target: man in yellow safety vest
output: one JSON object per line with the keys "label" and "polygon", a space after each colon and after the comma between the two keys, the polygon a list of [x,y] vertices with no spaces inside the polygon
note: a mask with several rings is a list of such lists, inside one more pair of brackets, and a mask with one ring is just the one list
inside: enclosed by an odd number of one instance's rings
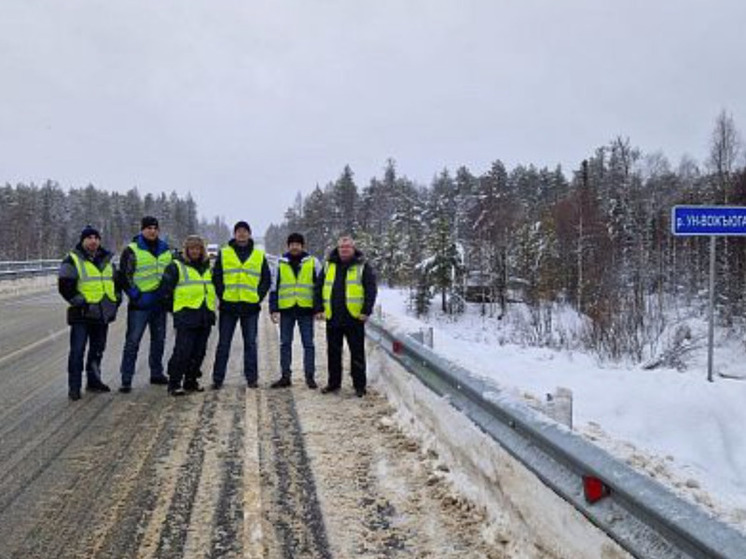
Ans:
{"label": "man in yellow safety vest", "polygon": [[373,309],[377,294],[377,286],[375,274],[370,264],[366,262],[363,255],[355,246],[353,239],[347,235],[338,240],[337,247],[330,252],[323,271],[315,286],[323,301],[324,311],[318,318],[326,318],[326,331],[328,362],[328,383],[322,390],[324,394],[338,392],[341,386],[342,376],[342,353],[343,343],[346,338],[351,357],[351,376],[357,397],[365,396],[367,383],[365,351],[365,324]]}
{"label": "man in yellow safety vest", "polygon": [[271,275],[264,251],[255,246],[251,236],[251,228],[247,222],[239,221],[234,228],[234,238],[219,250],[213,273],[213,279],[219,301],[220,308],[218,325],[219,337],[213,371],[213,389],[220,389],[224,383],[231,345],[236,325],[240,320],[243,338],[244,374],[248,388],[258,388],[257,334],[258,320],[262,302],[270,287]]}
{"label": "man in yellow safety vest", "polygon": [[126,334],[120,370],[121,376],[120,393],[130,393],[138,355],[140,343],[146,328],[149,328],[150,336],[149,360],[150,376],[150,383],[159,385],[168,384],[168,379],[163,372],[163,357],[166,333],[166,310],[162,291],[160,286],[163,273],[172,260],[172,255],[167,243],[159,238],[159,222],[154,216],[144,216],[141,221],[141,231],[122,252],[119,264],[122,287],[129,297]]}
{"label": "man in yellow safety vest", "polygon": [[58,279],[58,291],[69,304],[67,312],[67,321],[71,328],[68,364],[68,395],[73,402],[81,398],[82,375],[86,346],[88,344],[88,352],[85,366],[87,379],[86,388],[88,392],[110,392],[109,388],[101,379],[101,362],[106,345],[109,323],[115,320],[118,306],[121,300],[119,287],[115,282],[115,268],[111,261],[112,253],[101,247],[101,238],[97,229],[89,225],[81,231],[80,241],[61,263]]}
{"label": "man in yellow safety vest", "polygon": [[278,271],[274,289],[270,293],[270,310],[273,322],[280,324],[280,358],[281,378],[274,382],[270,387],[278,388],[291,386],[292,345],[295,323],[297,322],[304,351],[303,360],[306,385],[311,389],[316,389],[315,372],[314,315],[324,310],[320,298],[315,297],[315,283],[322,269],[319,261],[304,250],[305,239],[301,233],[291,233],[287,239],[287,251],[278,261]]}

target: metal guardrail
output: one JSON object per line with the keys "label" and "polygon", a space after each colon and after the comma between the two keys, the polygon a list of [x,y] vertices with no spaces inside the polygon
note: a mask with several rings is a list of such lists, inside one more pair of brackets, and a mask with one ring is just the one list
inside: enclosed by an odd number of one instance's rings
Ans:
{"label": "metal guardrail", "polygon": [[0,281],[4,280],[51,274],[56,273],[59,269],[60,263],[59,259],[44,259],[40,260],[20,261],[0,261]]}
{"label": "metal guardrail", "polygon": [[[700,559],[746,559],[746,537],[735,529],[706,514],[703,510],[677,496],[661,484],[641,474],[603,450],[512,397],[501,394],[498,389],[476,378],[465,369],[448,361],[413,339],[407,334],[391,330],[379,319],[372,318],[368,323],[367,335],[434,392],[446,398],[556,493],[573,506],[632,555],[641,559],[695,558]],[[584,490],[584,480],[586,476],[602,484],[604,497],[591,504]]]}

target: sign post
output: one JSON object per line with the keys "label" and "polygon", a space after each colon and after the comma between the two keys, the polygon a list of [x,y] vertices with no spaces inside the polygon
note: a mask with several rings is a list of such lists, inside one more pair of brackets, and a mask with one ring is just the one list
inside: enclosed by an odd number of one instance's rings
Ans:
{"label": "sign post", "polygon": [[715,302],[716,242],[717,236],[746,236],[746,207],[730,206],[674,206],[672,210],[671,221],[672,234],[676,236],[710,236],[710,241],[709,314],[708,343],[708,381],[713,382]]}

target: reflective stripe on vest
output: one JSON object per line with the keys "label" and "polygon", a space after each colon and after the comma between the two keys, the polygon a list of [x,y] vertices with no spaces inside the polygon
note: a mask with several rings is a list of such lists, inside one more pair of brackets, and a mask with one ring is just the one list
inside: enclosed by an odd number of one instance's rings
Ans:
{"label": "reflective stripe on vest", "polygon": [[307,256],[300,263],[299,275],[296,279],[295,273],[292,267],[286,260],[279,260],[279,273],[278,306],[280,310],[289,309],[296,306],[303,308],[313,308],[313,276],[315,268],[315,258],[311,256]]}
{"label": "reflective stripe on vest", "polygon": [[[361,315],[364,303],[364,289],[362,283],[362,278],[364,269],[364,265],[351,265],[347,271],[345,285],[345,298],[347,310],[353,318],[357,318]],[[325,313],[326,319],[331,319],[332,315],[331,297],[336,273],[336,263],[327,262],[326,267],[325,279],[322,292]]]}
{"label": "reflective stripe on vest", "polygon": [[226,246],[221,249],[221,259],[223,270],[223,278],[224,290],[222,299],[227,302],[238,302],[255,303],[259,302],[258,290],[264,258],[264,252],[255,248],[248,259],[242,263],[232,246]]}
{"label": "reflective stripe on vest", "polygon": [[172,256],[171,252],[167,250],[156,257],[150,251],[141,249],[135,241],[128,245],[135,255],[135,271],[133,275],[133,280],[138,289],[143,292],[150,292],[154,291],[159,287],[163,273],[168,264],[172,262]]}
{"label": "reflective stripe on vest", "polygon": [[212,274],[209,266],[203,274],[200,274],[198,270],[191,266],[181,261],[177,261],[179,272],[179,280],[174,290],[173,312],[175,313],[185,308],[190,309],[199,309],[206,302],[208,309],[214,311],[216,306],[216,298],[214,285],[212,283]]}
{"label": "reflective stripe on vest", "polygon": [[76,287],[79,293],[83,296],[87,303],[93,304],[98,303],[106,296],[110,301],[115,302],[116,300],[115,288],[113,278],[113,267],[111,262],[107,262],[102,272],[98,267],[87,259],[81,259],[74,251],[69,254],[75,265],[78,275]]}

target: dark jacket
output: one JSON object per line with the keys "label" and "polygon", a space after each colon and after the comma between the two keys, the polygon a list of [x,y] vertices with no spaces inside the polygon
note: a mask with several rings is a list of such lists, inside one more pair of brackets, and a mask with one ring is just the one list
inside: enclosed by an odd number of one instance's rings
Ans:
{"label": "dark jacket", "polygon": [[[220,301],[220,311],[241,316],[259,313],[261,309],[261,304],[270,288],[271,280],[271,275],[269,266],[265,257],[262,264],[261,276],[258,288],[259,303],[235,302],[227,302],[222,299],[224,291],[223,265],[222,262],[222,249],[218,254],[213,271],[213,282],[215,286],[217,295]],[[235,239],[231,239],[228,244],[234,248],[240,261],[243,263],[250,257],[254,249],[254,243],[251,239],[246,247],[241,247],[236,244]]]}
{"label": "dark jacket", "polygon": [[[364,265],[362,280],[364,291],[364,303],[361,313],[369,316],[372,314],[377,295],[377,280],[371,265],[365,261],[363,254],[357,248],[351,261],[344,263],[340,261],[338,249],[334,248],[330,253],[326,261],[337,264],[336,273],[331,295],[332,318],[328,322],[336,326],[343,326],[358,322],[349,313],[346,306],[346,274],[350,265]],[[322,271],[316,283],[316,297],[323,302],[322,293],[326,273]]]}
{"label": "dark jacket", "polygon": [[[279,261],[278,264],[276,277],[273,288],[270,292],[269,299],[270,313],[282,312],[295,313],[302,315],[314,314],[323,311],[323,301],[317,295],[317,291],[314,287],[314,299],[312,308],[300,307],[296,305],[289,309],[279,310],[279,304],[278,295],[280,284]],[[300,269],[301,261],[310,255],[304,251],[296,258],[292,257],[289,252],[285,253],[280,259],[280,261],[285,261],[289,263],[297,278]],[[322,271],[323,270],[316,259],[316,265],[314,269],[312,282],[315,286]]]}
{"label": "dark jacket", "polygon": [[[122,252],[119,264],[119,281],[123,290],[127,293],[129,300],[129,308],[142,310],[163,307],[165,304],[163,291],[159,289],[149,293],[141,293],[135,284],[133,278],[136,266],[136,257],[134,252],[128,245]],[[135,242],[141,250],[145,250],[153,254],[156,258],[169,250],[168,244],[161,239],[157,239],[153,242],[149,242],[145,240],[141,233],[133,237],[132,242]]]}
{"label": "dark jacket", "polygon": [[[199,309],[184,308],[174,313],[174,328],[191,328],[208,327],[215,324],[215,312],[209,309],[205,301]],[[194,268],[203,275],[210,265],[209,259],[197,263],[184,260],[178,256],[173,262],[166,267],[161,283],[160,289],[167,300],[172,301],[173,297],[174,291],[179,281],[179,267],[178,262],[181,261]]]}
{"label": "dark jacket", "polygon": [[[115,281],[116,302],[111,302],[105,297],[101,302],[94,304],[88,304],[77,288],[78,272],[71,255],[69,254],[62,260],[58,276],[58,291],[70,305],[67,311],[67,324],[82,323],[107,324],[115,320],[118,307],[121,302],[121,286]],[[94,255],[89,255],[80,242],[73,250],[80,259],[90,261],[102,272],[111,260],[113,254],[109,251],[100,247]],[[116,268],[114,270],[114,278],[117,278]]]}

